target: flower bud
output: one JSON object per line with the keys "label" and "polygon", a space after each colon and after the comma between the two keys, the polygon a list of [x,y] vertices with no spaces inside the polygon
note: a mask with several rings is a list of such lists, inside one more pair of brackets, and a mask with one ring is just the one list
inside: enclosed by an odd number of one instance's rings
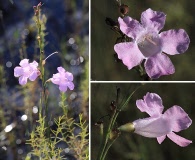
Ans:
{"label": "flower bud", "polygon": [[129,7],[127,5],[123,4],[119,7],[119,10],[122,15],[126,15],[129,11]]}
{"label": "flower bud", "polygon": [[37,9],[35,12],[35,16],[38,16],[39,15],[39,11]]}
{"label": "flower bud", "polygon": [[119,130],[113,129],[110,133],[110,137],[109,135],[110,140],[113,140],[117,138],[120,134]]}
{"label": "flower bud", "polygon": [[37,6],[40,10],[41,5],[42,6],[41,1]]}
{"label": "flower bud", "polygon": [[117,22],[112,19],[108,17],[106,17],[105,21],[107,25],[112,26],[110,27],[118,26],[118,22]]}
{"label": "flower bud", "polygon": [[134,123],[128,123],[126,124],[125,124],[119,127],[118,130],[128,132],[134,132],[135,128],[133,124]]}

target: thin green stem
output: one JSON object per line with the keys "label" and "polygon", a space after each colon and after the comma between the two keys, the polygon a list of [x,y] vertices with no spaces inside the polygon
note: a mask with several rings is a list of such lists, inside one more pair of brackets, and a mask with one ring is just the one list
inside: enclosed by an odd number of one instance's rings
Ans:
{"label": "thin green stem", "polygon": [[106,131],[104,135],[103,134],[103,139],[99,152],[97,160],[104,160],[106,156],[109,149],[117,138],[117,137],[112,140],[109,141],[110,137],[110,134],[113,128],[119,113],[120,113],[121,109],[122,111],[123,109],[128,103],[133,95],[141,86],[138,86],[128,97],[126,101],[121,105],[121,107],[115,109],[113,114],[110,120],[110,122]]}
{"label": "thin green stem", "polygon": [[97,160],[102,160],[102,157],[104,153],[104,151],[106,147],[110,134],[111,127],[111,123],[112,123],[115,112],[114,113],[111,118],[110,122],[107,128],[106,132],[104,132],[102,143],[100,148]]}
{"label": "thin green stem", "polygon": [[113,144],[116,140],[118,137],[116,138],[112,141],[110,143],[106,148],[102,157],[102,160],[104,160],[106,156],[108,151]]}

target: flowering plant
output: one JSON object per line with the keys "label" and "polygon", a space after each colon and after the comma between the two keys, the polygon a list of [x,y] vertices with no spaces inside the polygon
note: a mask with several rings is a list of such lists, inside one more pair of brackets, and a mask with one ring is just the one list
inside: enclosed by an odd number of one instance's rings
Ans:
{"label": "flowering plant", "polygon": [[[45,45],[45,39],[46,19],[45,15],[41,15],[41,8],[43,4],[39,3],[38,5],[33,7],[34,9],[34,18],[37,28],[37,38],[39,54],[39,60],[37,63],[35,60],[31,63],[29,63],[29,59],[24,59],[20,61],[19,66],[14,67],[14,76],[19,78],[19,84],[23,86],[25,85],[27,86],[21,88],[25,90],[25,98],[24,102],[27,103],[28,112],[24,107],[26,113],[29,113],[31,121],[37,123],[32,127],[30,122],[29,130],[26,130],[28,140],[24,141],[31,146],[30,151],[27,155],[25,159],[41,159],[45,160],[52,159],[66,159],[69,155],[73,156],[77,159],[85,160],[89,159],[88,154],[88,132],[87,113],[84,114],[85,110],[83,108],[81,113],[77,112],[77,118],[73,118],[69,113],[70,110],[72,110],[67,103],[67,99],[69,99],[69,102],[74,100],[77,96],[76,91],[72,92],[70,96],[65,93],[68,89],[73,90],[74,86],[73,80],[74,78],[73,74],[67,71],[61,66],[57,68],[58,73],[54,74],[51,78],[47,78],[47,69],[45,64],[47,59],[58,52],[54,52],[45,59],[45,53],[44,49]],[[52,82],[54,84],[59,85],[60,94],[54,99],[60,100],[59,104],[60,108],[55,109],[54,114],[50,109],[51,107],[55,107],[55,105],[48,103],[50,102],[51,90],[47,85],[48,82]],[[77,103],[77,107],[85,107],[88,102],[88,90],[86,89],[88,86],[88,75],[80,81],[79,88],[82,93],[82,98],[81,102]],[[35,118],[31,113],[31,108],[33,99],[31,93],[36,93],[36,91],[40,91],[39,98],[39,103],[38,107],[34,105],[33,109],[37,109],[33,113],[38,113]],[[5,127],[4,131],[7,133],[11,131],[15,126],[16,128],[16,123],[13,123]],[[28,79],[31,81],[35,81],[40,75],[40,79],[39,83],[35,83],[27,84]],[[25,113],[20,119],[24,121],[28,119],[28,117]],[[27,89],[31,89],[34,90],[30,92],[26,92]],[[84,73],[87,74],[89,70],[85,70]],[[88,63],[86,63],[85,68],[88,68]],[[60,114],[58,114],[58,110],[60,110]],[[18,159],[24,159],[23,157]],[[74,102],[71,104],[74,105]]]}
{"label": "flowering plant", "polygon": [[183,29],[175,30],[173,29],[159,33],[160,30],[164,27],[166,16],[163,12],[155,11],[149,8],[141,14],[141,24],[136,20],[132,18],[127,16],[123,18],[118,18],[119,27],[122,32],[129,37],[132,38],[132,42],[122,42],[114,45],[114,49],[117,54],[119,59],[121,59],[123,63],[127,66],[129,70],[138,65],[144,60],[145,60],[144,64],[146,72],[151,79],[156,79],[163,75],[167,75],[172,74],[176,71],[170,59],[165,53],[170,55],[174,55],[184,53],[188,49],[190,41],[188,34]]}
{"label": "flowering plant", "polygon": [[161,100],[160,96],[154,93],[148,93],[144,96],[143,100],[137,100],[136,103],[137,106],[140,111],[148,113],[150,117],[142,119],[135,120],[133,123],[129,123],[119,127],[120,130],[129,131],[135,130],[134,131],[134,132],[143,136],[151,138],[157,138],[158,143],[161,144],[167,136],[170,139],[177,144],[182,147],[189,145],[192,141],[179,136],[174,133],[188,128],[192,123],[192,121],[186,112],[180,107],[176,105],[170,108],[162,114],[164,107],[162,104],[162,100]]}

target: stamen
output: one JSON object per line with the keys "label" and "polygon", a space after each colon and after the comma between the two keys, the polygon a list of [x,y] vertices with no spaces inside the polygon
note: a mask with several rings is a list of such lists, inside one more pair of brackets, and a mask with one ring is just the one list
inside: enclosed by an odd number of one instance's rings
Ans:
{"label": "stamen", "polygon": [[153,40],[149,37],[146,37],[147,40],[151,43],[155,45],[158,45],[153,41],[151,41]]}

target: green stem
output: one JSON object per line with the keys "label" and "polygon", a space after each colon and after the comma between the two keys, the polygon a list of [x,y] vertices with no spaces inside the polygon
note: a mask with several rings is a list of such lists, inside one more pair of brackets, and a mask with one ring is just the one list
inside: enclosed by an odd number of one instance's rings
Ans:
{"label": "green stem", "polygon": [[108,144],[109,142],[110,134],[115,123],[119,113],[128,103],[133,95],[141,86],[138,86],[128,97],[126,101],[124,103],[119,109],[120,110],[116,109],[115,110],[112,116],[106,132],[104,135],[103,141],[100,148],[97,160],[104,160],[106,156],[109,149],[117,138],[114,138],[111,142],[110,140],[110,144]]}
{"label": "green stem", "polygon": [[106,148],[102,157],[102,160],[104,160],[106,156],[108,151],[118,137],[116,138],[112,141],[110,143]]}

